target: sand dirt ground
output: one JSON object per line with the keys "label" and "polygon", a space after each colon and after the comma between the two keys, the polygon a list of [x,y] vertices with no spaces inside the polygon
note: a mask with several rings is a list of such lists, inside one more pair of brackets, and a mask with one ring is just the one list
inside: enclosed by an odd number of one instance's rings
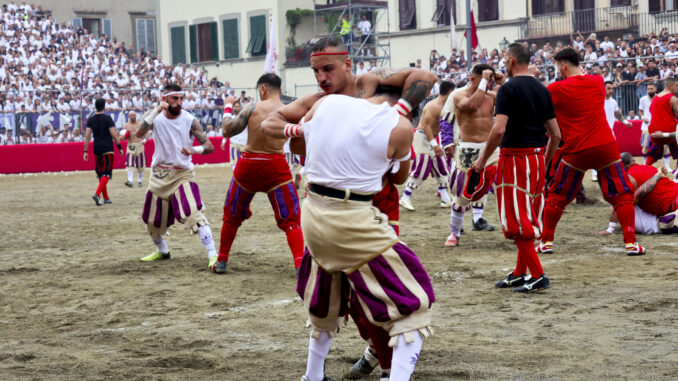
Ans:
{"label": "sand dirt ground", "polygon": [[[160,263],[141,263],[138,258],[155,250],[139,217],[145,188],[125,188],[123,171],[116,171],[109,187],[113,204],[97,208],[90,197],[97,182],[92,172],[0,176],[0,291],[0,380],[30,379],[298,380],[305,370],[308,335],[303,307],[295,292],[295,273],[283,233],[277,229],[266,196],[258,195],[253,203],[254,217],[243,225],[234,245],[227,275],[219,276],[207,271],[207,258],[199,239],[177,224],[170,229],[171,260]],[[602,202],[591,206],[571,205],[557,230],[556,254],[541,257],[553,287],[545,292],[521,296],[492,287],[515,263],[516,249],[500,232],[472,232],[468,217],[460,248],[442,247],[448,231],[449,211],[440,209],[429,180],[413,199],[418,211],[401,214],[402,239],[419,254],[433,281],[436,294],[433,323],[437,335],[426,341],[413,380],[500,379],[524,380],[533,379],[573,380],[590,379],[676,379],[678,369],[678,251],[676,236],[639,237],[650,253],[643,257],[626,257],[620,234],[600,238],[593,233],[606,227],[609,207]],[[232,171],[225,165],[200,166],[196,172],[214,234],[219,235],[224,195]],[[335,340],[326,365],[326,375],[340,379],[365,349],[352,323]],[[489,222],[497,225],[496,203],[492,197],[484,215]],[[587,179],[588,195],[601,199],[600,191]]]}

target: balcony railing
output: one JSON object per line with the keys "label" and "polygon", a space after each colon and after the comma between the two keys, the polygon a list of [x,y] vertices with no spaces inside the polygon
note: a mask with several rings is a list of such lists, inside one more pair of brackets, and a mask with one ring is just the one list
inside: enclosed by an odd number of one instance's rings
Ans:
{"label": "balcony railing", "polygon": [[663,27],[673,31],[678,30],[678,12],[644,13],[639,13],[636,7],[623,6],[621,7],[613,7],[572,11],[539,15],[534,15],[527,23],[523,30],[523,39],[530,39],[565,36],[578,31],[582,33],[601,32],[631,32],[642,34],[660,33]]}

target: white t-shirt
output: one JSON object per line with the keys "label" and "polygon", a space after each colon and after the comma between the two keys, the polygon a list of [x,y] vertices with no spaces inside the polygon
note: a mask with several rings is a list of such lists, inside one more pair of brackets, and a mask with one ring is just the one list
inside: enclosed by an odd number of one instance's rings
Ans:
{"label": "white t-shirt", "polygon": [[613,50],[615,49],[615,44],[611,41],[604,41],[600,43],[600,47],[605,51],[609,48]]}
{"label": "white t-shirt", "polygon": [[[310,121],[303,122],[306,147],[306,161],[305,165],[308,182],[338,189],[345,189],[368,193],[376,193],[382,189],[382,177],[393,161],[387,155],[388,145],[391,133],[399,121],[399,113],[386,103],[375,105],[366,100],[340,95],[329,95],[321,103]],[[337,128],[339,120],[342,128]]]}
{"label": "white t-shirt", "polygon": [[371,28],[371,24],[369,20],[362,20],[358,23],[358,27],[361,32],[361,35],[369,35]]}
{"label": "white t-shirt", "polygon": [[[652,120],[651,119],[650,109],[651,101],[647,95],[646,95],[642,97],[641,98],[639,102],[639,110],[643,112],[643,119],[648,118],[648,120]],[[643,122],[640,129],[643,131],[648,131],[649,124],[644,121]]]}
{"label": "white t-shirt", "polygon": [[191,156],[187,156],[181,153],[183,147],[191,147],[193,144],[193,138],[190,133],[192,124],[195,117],[189,112],[182,110],[180,115],[174,119],[168,119],[163,112],[156,117],[153,123],[153,134],[155,146],[151,167],[160,164],[165,164],[182,167],[186,169],[194,169]]}
{"label": "white t-shirt", "polygon": [[613,129],[615,120],[616,120],[615,115],[615,111],[619,110],[618,104],[614,98],[610,97],[609,99],[605,99],[604,107],[607,121],[610,128]]}

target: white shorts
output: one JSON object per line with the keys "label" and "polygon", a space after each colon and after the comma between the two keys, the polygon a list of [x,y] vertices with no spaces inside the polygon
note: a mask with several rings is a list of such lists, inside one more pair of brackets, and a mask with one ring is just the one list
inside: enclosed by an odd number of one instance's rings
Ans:
{"label": "white shorts", "polygon": [[660,234],[661,232],[658,226],[657,221],[657,216],[651,214],[645,211],[636,205],[634,206],[635,212],[635,227],[636,233],[641,234]]}

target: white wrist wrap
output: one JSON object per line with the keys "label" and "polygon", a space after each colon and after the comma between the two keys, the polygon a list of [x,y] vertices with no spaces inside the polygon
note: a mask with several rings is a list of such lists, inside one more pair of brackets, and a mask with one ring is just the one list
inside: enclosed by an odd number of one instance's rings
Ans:
{"label": "white wrist wrap", "polygon": [[159,113],[157,110],[157,108],[155,108],[147,115],[146,116],[144,120],[148,125],[152,125],[155,118]]}
{"label": "white wrist wrap", "polygon": [[401,98],[402,99],[399,99],[395,106],[394,106],[400,115],[405,116],[409,114],[412,110],[412,105],[407,101]]}
{"label": "white wrist wrap", "polygon": [[285,125],[283,132],[284,136],[289,137],[298,137],[303,136],[303,128],[301,125],[289,123]]}
{"label": "white wrist wrap", "polygon": [[225,104],[223,112],[223,117],[232,117],[232,113],[233,105],[230,103],[226,104]]}
{"label": "white wrist wrap", "polygon": [[204,152],[204,148],[201,144],[200,146],[192,146],[194,153],[199,154],[203,154]]}
{"label": "white wrist wrap", "polygon": [[484,77],[480,82],[478,88],[478,89],[482,91],[486,91],[487,89],[488,82]]}
{"label": "white wrist wrap", "polygon": [[614,233],[617,226],[617,223],[613,222],[609,222],[609,227],[608,225],[607,231],[612,234],[613,233]]}
{"label": "white wrist wrap", "polygon": [[438,143],[436,139],[433,139],[429,141],[429,144],[432,146],[430,147],[434,147],[438,146]]}

